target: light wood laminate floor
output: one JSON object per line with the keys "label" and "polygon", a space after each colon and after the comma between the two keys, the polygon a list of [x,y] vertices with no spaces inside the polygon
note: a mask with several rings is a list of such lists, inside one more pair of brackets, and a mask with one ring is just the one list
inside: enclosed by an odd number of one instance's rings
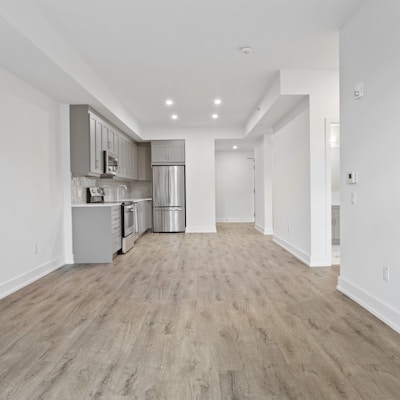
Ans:
{"label": "light wood laminate floor", "polygon": [[12,295],[0,301],[0,398],[18,400],[100,399],[105,400],[195,400],[314,400],[352,399],[395,400],[400,398],[400,336],[336,290],[338,268],[307,268],[248,224],[219,224],[217,234],[145,234],[127,255],[117,257],[112,265],[84,265],[66,266]]}

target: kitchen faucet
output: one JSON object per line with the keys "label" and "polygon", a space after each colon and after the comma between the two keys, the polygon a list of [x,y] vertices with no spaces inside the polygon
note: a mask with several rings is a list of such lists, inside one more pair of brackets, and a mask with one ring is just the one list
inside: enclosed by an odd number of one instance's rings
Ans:
{"label": "kitchen faucet", "polygon": [[120,199],[120,197],[119,193],[120,189],[125,189],[126,193],[128,190],[127,186],[122,184],[123,185],[119,185],[117,189],[117,201],[121,200]]}

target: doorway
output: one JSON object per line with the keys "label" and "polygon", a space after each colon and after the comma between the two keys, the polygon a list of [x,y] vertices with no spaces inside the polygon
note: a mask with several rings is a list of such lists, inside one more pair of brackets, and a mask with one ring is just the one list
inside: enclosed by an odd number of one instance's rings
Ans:
{"label": "doorway", "polygon": [[216,151],[215,165],[216,177],[216,222],[235,222],[254,223],[255,206],[254,167],[254,152],[247,150],[238,150],[231,151]]}
{"label": "doorway", "polygon": [[330,122],[329,137],[331,181],[331,225],[332,259],[332,265],[340,265],[340,122]]}

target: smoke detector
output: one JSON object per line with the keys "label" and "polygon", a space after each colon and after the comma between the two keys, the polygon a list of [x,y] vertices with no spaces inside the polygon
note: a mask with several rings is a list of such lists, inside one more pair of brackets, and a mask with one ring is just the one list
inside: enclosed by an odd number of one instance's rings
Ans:
{"label": "smoke detector", "polygon": [[242,53],[247,55],[248,54],[252,53],[253,52],[253,48],[249,46],[242,46],[240,49]]}

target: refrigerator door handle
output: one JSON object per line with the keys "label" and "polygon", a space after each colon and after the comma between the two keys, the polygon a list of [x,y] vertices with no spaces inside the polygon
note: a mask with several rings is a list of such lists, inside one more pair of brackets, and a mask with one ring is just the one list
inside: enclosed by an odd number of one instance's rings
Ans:
{"label": "refrigerator door handle", "polygon": [[170,205],[170,172],[168,167],[167,174],[167,179],[168,191],[167,193],[168,197],[168,201],[167,199],[168,203],[166,204]]}

